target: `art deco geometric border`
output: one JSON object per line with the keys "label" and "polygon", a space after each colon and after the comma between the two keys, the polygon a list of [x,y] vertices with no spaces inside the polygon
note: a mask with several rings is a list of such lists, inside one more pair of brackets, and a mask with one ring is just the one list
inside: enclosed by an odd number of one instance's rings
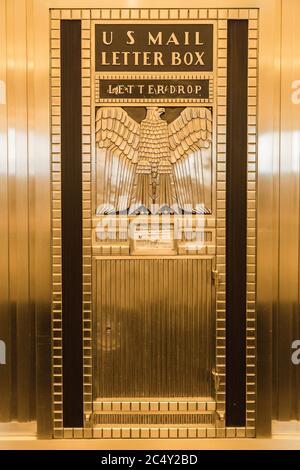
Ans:
{"label": "art deco geometric border", "polygon": [[[197,436],[189,434],[188,428],[185,437],[255,437],[256,370],[255,343],[256,314],[255,305],[256,259],[256,207],[257,97],[258,41],[258,9],[98,9],[92,10],[82,9],[70,10],[50,10],[50,31],[51,51],[50,76],[51,98],[51,140],[52,232],[52,356],[53,378],[53,419],[54,437],[61,438],[92,438],[90,418],[92,411],[92,315],[91,246],[92,242],[91,181],[91,91],[93,84],[91,80],[91,20],[103,19],[114,20],[122,19],[137,20],[159,19],[164,20],[188,20],[209,19],[218,21],[217,96],[217,176],[216,180],[217,246],[216,267],[219,273],[219,279],[216,302],[217,331],[216,340],[216,370],[220,378],[220,385],[217,397],[217,409],[221,414],[225,412],[226,354],[225,348],[226,340],[225,305],[226,280],[225,276],[226,222],[225,218],[226,210],[226,116],[227,52],[227,19],[249,19],[248,140],[247,222],[247,331],[246,428],[223,428],[198,430]],[[83,338],[84,364],[84,410],[85,428],[63,429],[62,348],[62,285],[61,246],[61,169],[60,90],[60,19],[80,19],[82,26],[82,139],[83,171]],[[139,437],[163,437],[156,428],[154,435],[150,428],[148,434]],[[113,432],[107,432],[104,437],[113,437]]]}
{"label": "art deco geometric border", "polygon": [[248,161],[247,184],[247,277],[246,292],[247,308],[246,312],[247,316],[247,344],[246,359],[247,363],[246,388],[246,437],[254,437],[255,433],[256,405],[256,221],[256,207],[257,196],[256,192],[257,178],[257,156],[258,152],[257,145],[257,98],[258,76],[258,32],[259,10],[251,10],[249,16],[249,26],[248,49],[249,53],[248,66]]}
{"label": "art deco geometric border", "polygon": [[62,380],[63,376],[62,361],[62,273],[61,220],[61,119],[60,97],[61,95],[60,78],[60,22],[58,14],[52,13],[50,32],[51,61],[50,66],[50,88],[51,110],[51,178],[52,194],[51,201],[52,205],[51,209],[52,221],[52,364],[53,380],[52,384],[53,394],[53,418],[54,436],[59,437],[63,437],[63,416],[62,399],[63,385]]}

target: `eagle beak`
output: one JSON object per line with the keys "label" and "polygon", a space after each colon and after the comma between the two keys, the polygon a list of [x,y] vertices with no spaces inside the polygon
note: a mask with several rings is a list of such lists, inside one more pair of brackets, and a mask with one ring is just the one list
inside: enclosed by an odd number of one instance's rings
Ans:
{"label": "eagle beak", "polygon": [[159,108],[158,111],[159,115],[166,113],[165,112],[165,108]]}

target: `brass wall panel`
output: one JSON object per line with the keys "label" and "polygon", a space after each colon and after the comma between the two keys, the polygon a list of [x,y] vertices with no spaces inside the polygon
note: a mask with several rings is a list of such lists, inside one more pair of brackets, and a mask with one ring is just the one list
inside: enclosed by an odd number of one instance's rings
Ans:
{"label": "brass wall panel", "polygon": [[2,78],[6,84],[6,103],[1,105],[1,198],[1,210],[3,214],[1,226],[1,294],[0,336],[6,342],[7,356],[5,365],[1,365],[0,374],[1,399],[0,408],[0,421],[32,421],[35,417],[35,407],[36,403],[35,390],[36,367],[35,344],[35,315],[32,276],[33,265],[29,250],[32,245],[32,229],[31,206],[33,190],[30,178],[28,120],[28,82],[27,5],[25,0],[20,2],[12,1],[1,2],[1,16],[3,39],[1,50],[1,58]]}
{"label": "brass wall panel", "polygon": [[299,228],[300,191],[299,180],[300,166],[299,162],[300,150],[300,104],[296,94],[300,78],[300,65],[299,61],[300,39],[299,22],[300,14],[300,3],[296,0],[283,0],[282,5],[282,14],[281,89],[280,142],[279,219],[278,218],[279,236],[278,267],[278,306],[274,309],[273,322],[274,329],[273,340],[273,418],[283,421],[288,421],[292,419],[300,419],[300,366],[292,363],[291,357],[293,352],[292,343],[300,339],[299,294],[300,279],[299,274],[300,267],[299,256],[300,233]]}
{"label": "brass wall panel", "polygon": [[[0,274],[1,278],[0,289],[0,322],[1,340],[6,342],[10,335],[9,318],[9,263],[8,246],[9,242],[8,211],[8,138],[7,130],[8,132],[6,101],[7,63],[7,55],[6,32],[7,27],[6,14],[6,2],[0,2],[0,39],[2,46],[0,49],[0,79],[2,83],[0,111],[0,130],[1,134],[0,157],[0,169],[1,173],[0,188],[0,205],[3,215],[1,219],[1,243]],[[2,400],[0,412],[0,421],[9,420],[10,416],[10,371],[7,367],[3,371],[3,367],[1,364],[0,375],[0,384],[2,392]],[[7,358],[7,344],[5,350]]]}
{"label": "brass wall panel", "polygon": [[277,282],[276,278],[278,253],[277,199],[278,195],[279,129],[279,117],[280,109],[279,105],[280,63],[280,14],[281,0],[272,2],[262,2],[262,7],[260,11],[260,22],[261,26],[259,34],[260,45],[259,52],[258,86],[259,86],[258,117],[257,125],[258,133],[257,190],[257,269],[252,274],[252,279],[256,281],[256,295],[257,315],[256,319],[257,335],[255,343],[257,350],[257,437],[269,437],[271,433],[272,401],[272,313],[277,301]]}
{"label": "brass wall panel", "polygon": [[[0,365],[1,399],[1,420],[29,421],[38,417],[38,433],[45,437],[52,434],[49,426],[51,378],[47,373],[50,369],[50,306],[49,298],[50,286],[50,178],[48,136],[49,131],[47,120],[49,112],[48,85],[48,63],[43,63],[43,53],[40,57],[43,32],[46,36],[45,45],[48,41],[48,31],[37,19],[39,14],[33,7],[33,0],[0,0],[1,39],[0,60],[1,78],[6,86],[6,94],[4,102],[0,104],[1,151],[1,229],[0,338],[5,339],[7,347],[7,365]],[[40,35],[41,41],[36,44],[36,35]],[[31,435],[35,424],[28,429]],[[13,433],[13,426],[8,429]]]}
{"label": "brass wall panel", "polygon": [[52,402],[51,398],[52,386],[51,361],[51,221],[51,201],[50,197],[51,183],[51,163],[49,155],[50,141],[49,105],[50,101],[49,90],[49,47],[43,46],[49,43],[49,17],[45,15],[46,6],[43,1],[27,0],[28,47],[28,120],[30,181],[32,185],[32,192],[30,206],[34,209],[30,210],[32,223],[31,242],[32,282],[35,302],[36,322],[36,336],[37,392],[36,406],[38,435],[47,439],[52,436],[51,420],[52,416]]}

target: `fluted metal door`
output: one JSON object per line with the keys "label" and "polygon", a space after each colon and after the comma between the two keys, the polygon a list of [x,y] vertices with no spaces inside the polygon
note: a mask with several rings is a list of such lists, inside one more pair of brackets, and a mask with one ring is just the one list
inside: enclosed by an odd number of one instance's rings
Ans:
{"label": "fluted metal door", "polygon": [[95,348],[96,355],[94,376],[95,396],[100,398],[123,397],[212,397],[214,393],[212,371],[214,367],[214,341],[215,323],[213,303],[212,268],[212,259],[128,259],[97,259],[95,268],[97,273],[96,290],[97,305],[94,328]]}

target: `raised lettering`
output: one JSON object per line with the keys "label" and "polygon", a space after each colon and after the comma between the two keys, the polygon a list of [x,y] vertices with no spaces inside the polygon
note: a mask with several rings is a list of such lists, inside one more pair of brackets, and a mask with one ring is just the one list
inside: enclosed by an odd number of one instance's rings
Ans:
{"label": "raised lettering", "polygon": [[113,32],[108,33],[110,34],[110,38],[108,41],[107,36],[107,32],[105,31],[103,31],[102,38],[103,39],[103,43],[107,45],[111,45],[113,41]]}
{"label": "raised lettering", "polygon": [[149,31],[148,36],[148,45],[153,44],[163,45],[162,44],[162,32],[158,32],[156,37],[154,37]]}
{"label": "raised lettering", "polygon": [[166,45],[172,44],[179,45],[179,42],[175,34],[176,33],[172,33],[169,38],[167,42],[166,41]]}
{"label": "raised lettering", "polygon": [[127,40],[126,44],[131,45],[135,43],[135,40],[133,34],[134,36],[134,31],[127,31],[127,36],[128,40]]}

